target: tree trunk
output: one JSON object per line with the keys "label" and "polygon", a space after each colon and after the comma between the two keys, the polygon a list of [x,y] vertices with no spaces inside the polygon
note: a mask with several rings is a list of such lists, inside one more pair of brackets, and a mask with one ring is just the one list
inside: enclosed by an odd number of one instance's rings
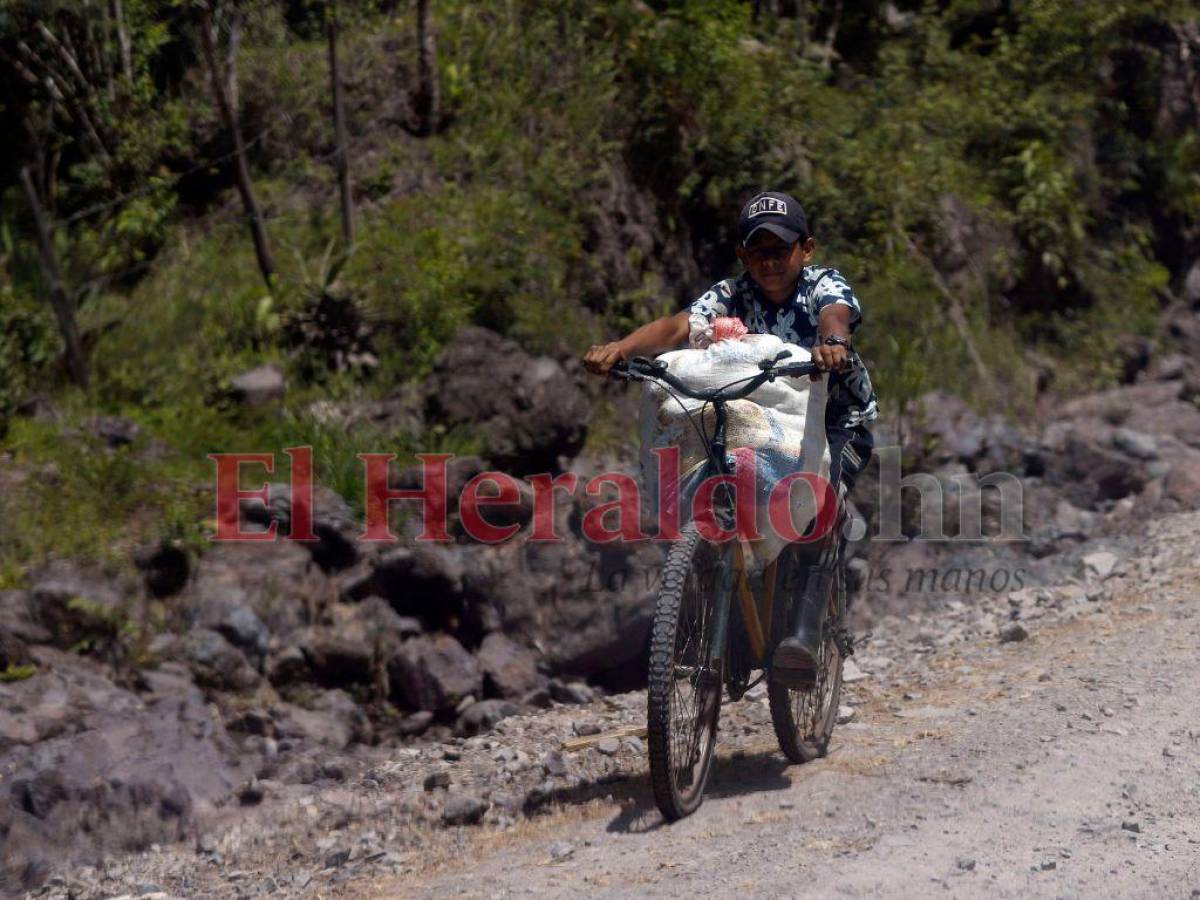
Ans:
{"label": "tree trunk", "polygon": [[338,31],[336,0],[327,0],[326,8],[328,48],[336,148],[336,164],[338,176],[343,234],[347,246],[353,245],[355,236],[354,211],[352,197],[342,88],[337,53]]}
{"label": "tree trunk", "polygon": [[130,37],[124,20],[122,0],[112,0],[113,12],[119,47],[122,69],[123,73],[128,84],[132,85],[133,75]]}
{"label": "tree trunk", "polygon": [[68,372],[73,382],[84,389],[88,387],[88,371],[75,319],[73,307],[65,289],[55,255],[50,227],[27,166],[21,168],[21,178],[33,215],[37,232],[42,267],[49,289],[50,299],[64,344]]}
{"label": "tree trunk", "polygon": [[798,54],[802,60],[805,56],[807,51],[808,39],[808,4],[807,0],[796,0],[796,34],[798,49]]}
{"label": "tree trunk", "polygon": [[237,185],[248,221],[260,271],[269,290],[271,289],[275,266],[263,220],[254,190],[242,135],[218,63],[213,31],[212,7],[209,3],[201,8],[199,26],[204,55],[209,69],[211,85],[218,110],[227,129],[231,133],[233,141]]}
{"label": "tree trunk", "polygon": [[824,66],[831,69],[833,57],[835,53],[835,43],[843,11],[843,0],[835,0],[832,17],[825,37],[824,58]]}
{"label": "tree trunk", "polygon": [[436,41],[430,19],[430,0],[417,0],[417,26],[418,46],[417,77],[418,81],[417,90],[413,98],[413,108],[415,115],[415,130],[418,135],[429,135],[434,131],[438,120],[440,100],[440,89],[437,71]]}

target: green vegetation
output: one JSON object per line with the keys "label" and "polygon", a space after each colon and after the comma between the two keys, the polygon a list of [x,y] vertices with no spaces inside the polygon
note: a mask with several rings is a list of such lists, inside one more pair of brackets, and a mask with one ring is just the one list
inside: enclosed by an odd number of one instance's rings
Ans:
{"label": "green vegetation", "polygon": [[[981,0],[847,4],[827,53],[834,2],[812,3],[802,30],[788,1],[756,17],[750,4],[724,0],[435,2],[441,125],[425,138],[405,128],[416,63],[415,15],[407,2],[357,3],[341,34],[359,238],[351,249],[340,244],[321,0],[214,2],[225,41],[240,10],[239,117],[279,271],[265,289],[233,185],[229,142],[214,111],[190,2],[124,0],[128,63],[104,4],[0,0],[1,122],[21,138],[0,150],[0,433],[0,449],[26,480],[1,501],[0,584],[51,555],[70,553],[119,564],[135,543],[161,536],[200,546],[210,505],[208,452],[314,445],[322,482],[358,502],[358,451],[479,447],[480,436],[385,433],[314,415],[313,403],[349,408],[423,378],[439,349],[469,322],[498,329],[538,352],[571,352],[671,309],[733,269],[732,224],[747,193],[773,185],[802,197],[818,235],[820,261],[838,266],[858,289],[868,317],[861,339],[888,417],[931,386],[948,386],[980,405],[1028,408],[1034,392],[1027,351],[1054,357],[1061,389],[1074,390],[1115,380],[1122,341],[1158,333],[1160,317],[1200,241],[1200,137],[1162,101],[1180,48],[1171,24],[1197,19],[1196,4],[1163,0],[992,3]],[[55,249],[77,312],[93,375],[88,391],[68,387],[19,169],[31,165],[55,223]],[[324,294],[349,303],[369,326],[375,366],[333,367],[294,330]],[[37,25],[97,59],[94,89],[60,101],[23,75],[22,41],[68,79],[67,66]],[[287,401],[251,412],[227,401],[229,379],[266,361],[289,372]],[[91,439],[61,440],[95,413],[128,415],[144,432],[132,446],[110,449]],[[16,414],[34,394],[50,394],[62,421]],[[622,430],[604,413],[603,440]]]}

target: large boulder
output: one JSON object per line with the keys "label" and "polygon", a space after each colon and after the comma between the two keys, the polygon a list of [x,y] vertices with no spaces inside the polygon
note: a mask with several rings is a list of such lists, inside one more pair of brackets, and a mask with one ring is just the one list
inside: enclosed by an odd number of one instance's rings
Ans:
{"label": "large boulder", "polygon": [[180,672],[168,670],[153,675],[149,694],[135,695],[108,682],[89,661],[48,650],[39,655],[39,673],[24,681],[0,686],[0,721],[14,716],[26,722],[27,740],[0,742],[0,771],[4,771],[6,788],[0,801],[0,895],[35,888],[55,869],[74,864],[97,864],[103,856],[143,850],[152,843],[175,842],[202,827],[213,810],[247,774],[236,759],[234,746],[196,688]]}
{"label": "large boulder", "polygon": [[270,634],[283,636],[311,622],[331,600],[332,586],[330,580],[313,561],[309,553],[298,543],[281,540],[276,542],[218,543],[198,561],[192,581],[173,607],[188,625],[200,625],[217,630],[228,630],[222,626],[232,610],[244,607],[253,613]]}
{"label": "large boulder", "polygon": [[483,685],[482,671],[477,661],[461,644],[448,634],[412,638],[402,644],[389,662],[388,671],[394,698],[405,707],[417,710],[443,711],[452,709],[466,696],[480,697]]}
{"label": "large boulder", "polygon": [[576,381],[575,373],[551,357],[530,357],[514,342],[482,327],[465,328],[437,359],[425,388],[426,414],[431,421],[450,426],[467,426],[486,436],[490,461],[516,475],[558,469],[560,457],[574,457],[583,446],[591,411],[589,402]]}
{"label": "large boulder", "polygon": [[306,662],[305,674],[314,681],[332,687],[342,687],[352,684],[371,684],[406,638],[421,634],[422,628],[417,620],[397,615],[385,601],[375,596],[357,604],[336,604],[328,610],[328,623],[304,630],[296,641]]}
{"label": "large boulder", "polygon": [[486,689],[494,696],[505,698],[518,698],[523,696],[537,685],[537,671],[536,658],[530,650],[501,633],[495,632],[485,636],[477,653],[477,658],[484,672]]}
{"label": "large boulder", "polygon": [[98,572],[65,560],[55,560],[31,579],[29,602],[33,617],[47,632],[51,643],[64,649],[84,643],[89,647],[116,641],[125,620],[126,612],[123,594],[119,587]]}
{"label": "large boulder", "polygon": [[[337,493],[321,485],[314,485],[312,501],[312,531],[317,540],[298,542],[325,572],[337,572],[351,567],[360,557],[357,536],[362,531],[348,503]],[[247,521],[261,527],[269,527],[272,522],[276,523],[278,537],[291,536],[293,499],[291,484],[279,482],[269,484],[268,503],[253,499],[243,505],[242,512]]]}

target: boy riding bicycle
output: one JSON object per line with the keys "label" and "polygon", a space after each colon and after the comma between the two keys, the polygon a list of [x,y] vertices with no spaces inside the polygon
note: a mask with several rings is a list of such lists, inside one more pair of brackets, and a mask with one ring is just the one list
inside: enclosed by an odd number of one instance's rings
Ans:
{"label": "boy riding bicycle", "polygon": [[[739,222],[739,243],[736,252],[746,271],[742,275],[717,283],[683,311],[644,325],[620,341],[591,347],[584,356],[584,365],[593,373],[605,375],[615,363],[641,356],[651,357],[686,343],[702,349],[712,340],[712,322],[719,317],[739,318],[751,333],[772,334],[810,350],[814,364],[830,373],[825,427],[831,456],[830,481],[844,495],[870,459],[874,440],[864,424],[878,417],[877,402],[868,373],[851,346],[851,336],[861,322],[861,305],[846,280],[833,268],[809,265],[816,250],[803,209],[793,197],[779,192],[764,192],[751,199],[742,210]],[[823,598],[807,590],[795,634],[783,640],[774,653],[772,677],[797,684],[811,683],[820,636]]]}

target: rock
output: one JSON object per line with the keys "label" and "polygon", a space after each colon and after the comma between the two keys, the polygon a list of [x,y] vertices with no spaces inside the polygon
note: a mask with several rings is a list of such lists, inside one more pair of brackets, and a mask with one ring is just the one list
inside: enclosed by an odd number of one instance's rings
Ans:
{"label": "rock", "polygon": [[508,700],[492,699],[475,702],[460,714],[456,726],[456,733],[465,736],[478,735],[492,730],[500,720],[519,713],[519,708]]}
{"label": "rock", "polygon": [[572,372],[549,357],[530,358],[516,343],[484,328],[469,327],[460,331],[455,341],[445,346],[425,384],[426,414],[429,420],[449,426],[467,425],[488,437],[488,458],[499,467],[516,475],[555,470],[561,456],[574,457],[584,443],[591,405],[573,377],[578,365],[572,361]]}
{"label": "rock", "polygon": [[286,379],[282,370],[274,364],[266,364],[248,371],[231,380],[231,393],[234,398],[251,406],[261,405],[285,397],[287,389]]}
{"label": "rock", "polygon": [[73,647],[84,641],[110,644],[118,639],[125,617],[122,594],[117,587],[95,571],[83,568],[67,560],[56,560],[31,579],[29,607],[39,624],[45,628],[53,644],[61,648]]}
{"label": "rock", "polygon": [[969,857],[959,857],[956,861],[956,866],[959,871],[973,871],[976,866],[976,859]]}
{"label": "rock", "polygon": [[448,788],[451,782],[451,777],[449,772],[445,771],[433,772],[425,778],[422,786],[427,793],[438,788]]}
{"label": "rock", "polygon": [[96,416],[89,419],[83,424],[87,433],[105,443],[111,448],[126,446],[134,443],[141,434],[141,428],[134,421],[122,416]]}
{"label": "rock", "polygon": [[388,662],[388,670],[394,697],[410,708],[436,711],[453,709],[464,696],[479,694],[482,688],[482,673],[476,660],[450,635],[440,634],[432,637],[421,636],[405,641]]}
{"label": "rock", "polygon": [[1183,290],[1183,297],[1184,301],[1194,308],[1200,307],[1200,260],[1196,260],[1191,266],[1185,278]]}
{"label": "rock", "polygon": [[205,628],[195,628],[180,640],[172,642],[171,646],[175,647],[191,671],[197,683],[203,687],[234,692],[247,691],[257,686],[260,677],[248,663],[244,655],[219,632]]}
{"label": "rock", "polygon": [[417,736],[427,730],[435,717],[432,711],[422,710],[405,717],[397,726],[398,733],[404,736]]}
{"label": "rock", "polygon": [[548,685],[551,698],[561,703],[584,704],[592,702],[595,698],[595,691],[583,682],[567,682],[552,678]]}
{"label": "rock", "polygon": [[1175,463],[1164,478],[1163,487],[1165,496],[1186,510],[1200,509],[1200,460],[1186,459]]}
{"label": "rock", "polygon": [[1029,633],[1019,622],[1013,622],[1000,629],[999,634],[999,639],[1001,643],[1019,642],[1025,640],[1029,637]]}
{"label": "rock", "polygon": [[1150,477],[1143,466],[1130,464],[1127,456],[1105,446],[1083,433],[1072,430],[1066,436],[1061,447],[1050,447],[1046,469],[1046,479],[1048,483],[1062,488],[1069,500],[1078,507],[1096,509],[1105,501],[1116,500],[1135,495],[1143,489]]}
{"label": "rock", "polygon": [[464,609],[463,582],[463,567],[464,547],[420,543],[414,546],[395,549],[378,558],[366,579],[348,588],[345,599],[359,599],[372,595],[386,598],[399,615],[416,617],[433,627],[444,627],[453,619],[462,617]]}
{"label": "rock", "polygon": [[1137,459],[1145,461],[1157,459],[1159,455],[1157,440],[1151,435],[1123,427],[1115,431],[1112,440],[1113,446],[1118,450]]}
{"label": "rock", "polygon": [[29,592],[16,590],[0,591],[0,634],[6,635],[15,647],[16,645],[50,643],[52,633],[40,622],[35,614]]}
{"label": "rock", "polygon": [[236,748],[198,690],[183,678],[159,678],[158,691],[138,697],[98,677],[87,661],[51,651],[54,671],[14,684],[0,685],[0,717],[19,706],[48,713],[58,705],[65,726],[34,747],[3,747],[6,789],[0,800],[0,832],[6,835],[0,862],[0,886],[32,888],[49,874],[51,867],[59,869],[182,839],[200,825],[199,811],[223,800],[248,776],[235,756]]}
{"label": "rock", "polygon": [[191,571],[191,567],[187,552],[167,542],[159,542],[143,548],[134,554],[133,560],[136,566],[142,573],[147,588],[152,595],[159,598],[175,595],[186,586]]}
{"label": "rock", "polygon": [[449,796],[443,808],[442,817],[443,823],[450,826],[456,826],[477,824],[489,808],[489,803],[477,797],[462,794]]}
{"label": "rock", "polygon": [[346,864],[351,857],[352,851],[348,848],[343,848],[332,852],[325,856],[324,861],[324,869],[330,869],[339,868]]}
{"label": "rock", "polygon": [[223,610],[216,623],[216,630],[226,638],[229,642],[243,651],[253,660],[261,661],[266,655],[270,634],[266,626],[252,610],[245,606],[234,606]]}
{"label": "rock", "polygon": [[371,725],[364,712],[345,691],[338,690],[326,690],[307,693],[304,697],[304,706],[281,703],[271,709],[279,737],[338,750],[344,749],[352,743],[370,741],[372,734]]}
{"label": "rock", "polygon": [[850,684],[864,680],[870,677],[867,673],[862,671],[852,659],[846,659],[843,665],[843,672],[842,677],[843,683]]}
{"label": "rock", "polygon": [[855,708],[842,705],[838,707],[836,722],[837,724],[842,725],[847,724],[852,721],[855,716]]}
{"label": "rock", "polygon": [[377,597],[371,597],[358,604],[334,604],[328,611],[329,624],[306,629],[298,640],[312,678],[321,684],[332,687],[343,687],[353,684],[371,684],[378,669],[399,650],[405,640],[421,633],[421,624],[414,619],[397,615],[385,601]]}
{"label": "rock", "polygon": [[1134,833],[1140,833],[1141,831],[1140,824],[1135,821],[1130,821],[1122,821],[1121,826],[1122,830]]}
{"label": "rock", "polygon": [[[312,497],[312,532],[316,537],[315,541],[298,542],[311,556],[312,560],[325,572],[333,573],[351,568],[359,559],[359,544],[357,538],[361,528],[348,503],[334,491],[322,485],[314,485]],[[268,503],[252,499],[243,505],[243,515],[247,521],[266,528],[275,523],[279,537],[291,535],[292,509],[292,489],[289,483],[278,482],[268,485]]]}
{"label": "rock", "polygon": [[572,728],[575,734],[579,736],[593,736],[601,733],[602,729],[599,723],[592,721],[579,721],[572,724]]}
{"label": "rock", "polygon": [[552,861],[560,861],[571,857],[575,851],[574,845],[566,841],[556,841],[549,846],[549,856]]}
{"label": "rock", "polygon": [[536,661],[531,651],[500,633],[492,633],[485,637],[476,655],[485,676],[485,686],[495,695],[504,698],[519,697],[534,689],[537,679]]}
{"label": "rock", "polygon": [[596,743],[596,749],[601,753],[607,756],[614,756],[620,749],[620,741],[616,738],[603,738]]}
{"label": "rock", "polygon": [[1109,551],[1096,551],[1082,557],[1082,562],[1087,575],[1103,580],[1111,574],[1119,561],[1117,555]]}
{"label": "rock", "polygon": [[543,769],[546,774],[552,777],[564,777],[567,773],[567,766],[562,754],[557,751],[550,751],[543,757],[542,764]]}

